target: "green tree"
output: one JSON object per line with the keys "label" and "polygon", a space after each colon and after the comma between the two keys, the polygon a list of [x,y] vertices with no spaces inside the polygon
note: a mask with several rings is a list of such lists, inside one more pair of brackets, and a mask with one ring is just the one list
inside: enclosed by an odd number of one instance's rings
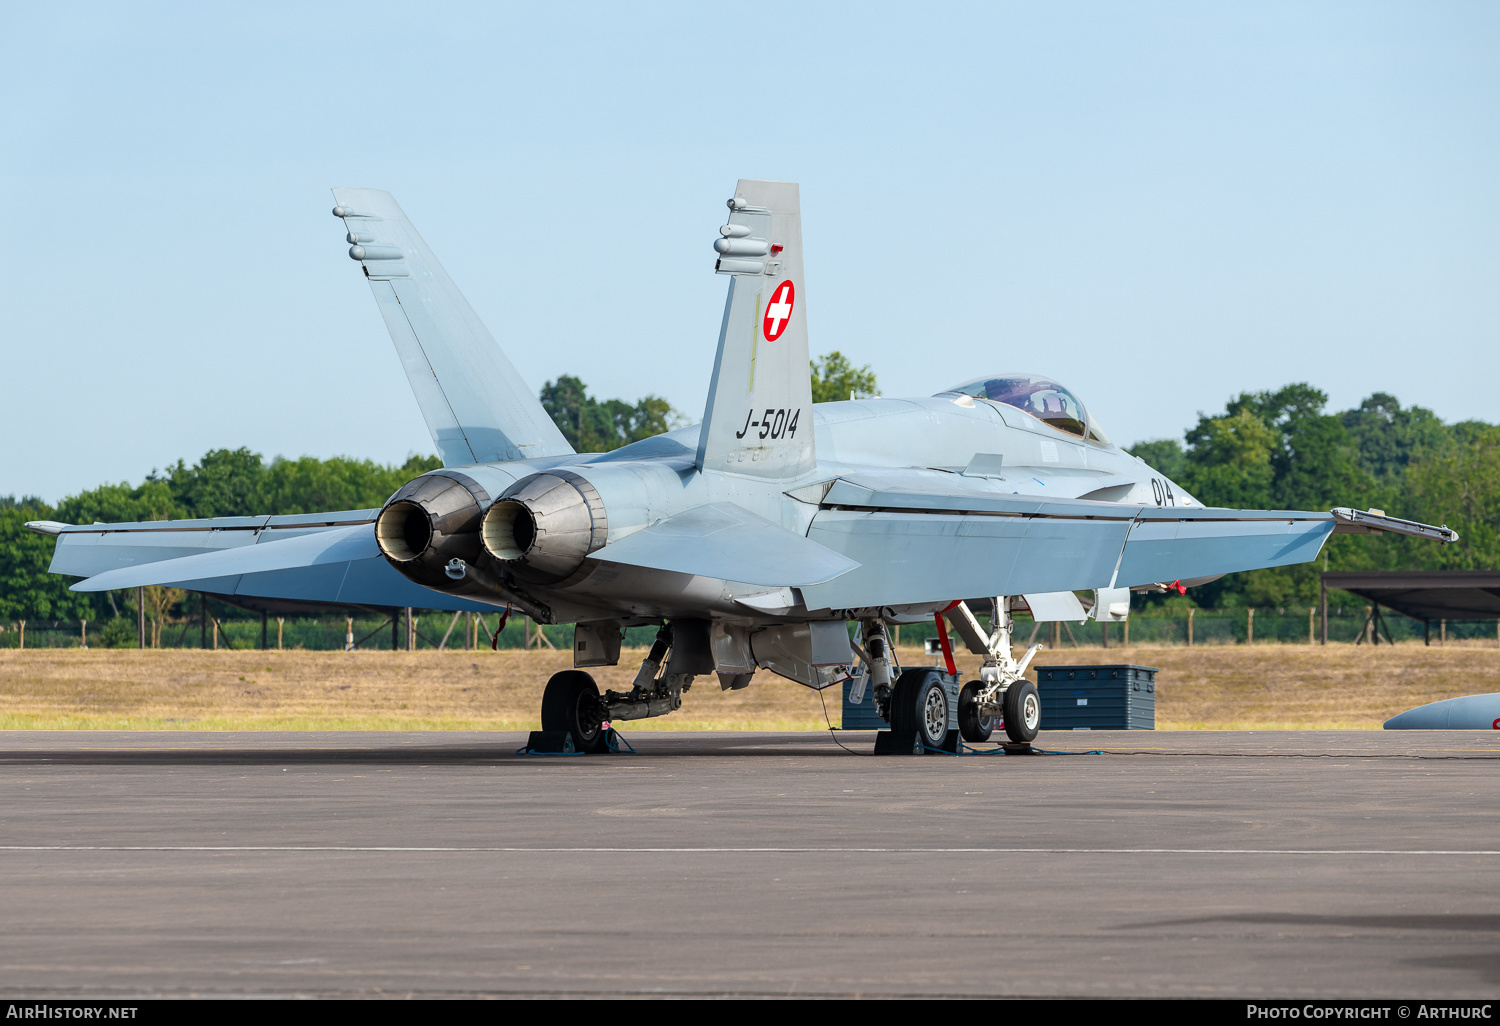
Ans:
{"label": "green tree", "polygon": [[1157,472],[1176,482],[1183,483],[1187,462],[1187,456],[1182,443],[1174,439],[1161,439],[1137,443],[1126,448],[1127,452],[1140,459]]}
{"label": "green tree", "polygon": [[1429,523],[1446,523],[1460,533],[1458,543],[1445,546],[1426,545],[1424,565],[1436,569],[1493,569],[1500,564],[1500,427],[1470,423],[1458,426],[1458,442],[1438,449],[1417,450],[1406,471],[1406,482],[1418,515]]}
{"label": "green tree", "polygon": [[33,619],[68,619],[93,616],[93,603],[89,597],[68,591],[73,579],[47,573],[54,546],[54,538],[37,534],[23,527],[27,521],[56,519],[56,511],[34,498],[16,500],[12,497],[0,501],[0,620]]}
{"label": "green tree", "polygon": [[867,365],[857,368],[840,351],[833,351],[810,362],[812,397],[814,403],[829,402],[872,397],[879,394],[875,372]]}
{"label": "green tree", "polygon": [[554,381],[546,383],[540,391],[541,404],[575,450],[581,452],[607,452],[678,427],[682,418],[667,401],[657,396],[649,395],[632,404],[620,399],[597,400],[588,394],[586,385],[578,377],[563,375]]}
{"label": "green tree", "polygon": [[441,467],[441,461],[435,456],[411,457],[400,467],[340,456],[324,460],[306,456],[293,460],[278,457],[264,470],[257,511],[279,514],[300,514],[327,511],[381,507],[404,483],[421,474]]}
{"label": "green tree", "polygon": [[168,470],[165,479],[176,501],[188,517],[199,518],[254,515],[267,512],[262,495],[265,469],[261,455],[244,447],[234,450],[211,450],[190,468],[180,460]]}
{"label": "green tree", "polygon": [[1259,417],[1247,410],[1241,410],[1219,418],[1203,418],[1187,437],[1190,445],[1181,483],[1200,501],[1207,505],[1240,508],[1267,508],[1273,505],[1274,460],[1279,440],[1277,434]]}
{"label": "green tree", "polygon": [[1394,396],[1381,392],[1365,398],[1357,409],[1341,412],[1339,419],[1357,448],[1361,466],[1377,480],[1399,478],[1417,453],[1424,450],[1435,451],[1443,449],[1452,441],[1452,433],[1431,410],[1415,406],[1404,409]]}

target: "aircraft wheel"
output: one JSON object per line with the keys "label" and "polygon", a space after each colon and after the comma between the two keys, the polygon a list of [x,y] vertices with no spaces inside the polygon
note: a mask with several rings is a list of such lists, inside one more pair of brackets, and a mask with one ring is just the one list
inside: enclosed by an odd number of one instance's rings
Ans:
{"label": "aircraft wheel", "polygon": [[980,711],[977,695],[984,686],[982,681],[970,681],[963,685],[958,698],[958,716],[960,733],[964,740],[973,743],[982,743],[990,740],[995,724],[993,715]]}
{"label": "aircraft wheel", "polygon": [[1004,726],[1007,734],[1012,741],[1030,743],[1037,736],[1041,715],[1038,690],[1032,682],[1023,679],[1010,685],[1004,694],[1002,705]]}
{"label": "aircraft wheel", "polygon": [[589,674],[574,669],[554,674],[549,680],[544,691],[541,713],[542,729],[546,731],[566,731],[571,733],[575,744],[584,752],[596,753],[605,751],[606,745],[603,723],[604,710],[597,685]]}
{"label": "aircraft wheel", "polygon": [[914,731],[921,742],[928,747],[935,748],[941,747],[950,728],[947,695],[941,675],[934,669],[914,669],[903,672],[896,682],[891,699],[891,724],[894,731]]}

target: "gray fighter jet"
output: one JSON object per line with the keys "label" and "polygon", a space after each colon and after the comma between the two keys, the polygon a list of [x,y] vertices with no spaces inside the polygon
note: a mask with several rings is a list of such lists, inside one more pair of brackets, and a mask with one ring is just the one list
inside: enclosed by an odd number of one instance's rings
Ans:
{"label": "gray fighter jet", "polygon": [[[548,682],[541,724],[586,751],[603,747],[608,723],[675,711],[695,679],[712,674],[726,690],[746,687],[758,666],[817,689],[848,680],[851,701],[871,701],[895,731],[937,748],[958,729],[967,740],[987,740],[998,720],[1017,742],[1034,738],[1040,715],[1036,688],[1023,675],[1039,646],[1012,646],[1013,613],[1025,608],[1037,620],[1124,620],[1132,591],[1180,589],[1232,572],[1310,561],[1333,532],[1392,532],[1452,542],[1455,532],[1370,512],[1253,511],[1211,508],[1110,441],[1077,397],[1055,379],[1027,373],[990,373],[930,397],[811,402],[799,191],[793,183],[741,180],[712,246],[728,292],[703,422],[601,454],[575,454],[389,193],[363,189],[333,190],[352,256],[367,277],[445,467],[406,483],[380,510],[130,524],[32,526],[59,535],[52,571],[85,577],[74,589],[90,591],[165,584],[216,595],[471,610],[518,609],[543,624],[575,623],[575,667]],[[984,659],[980,679],[961,685],[951,665],[900,668],[887,629],[936,617]],[[584,668],[617,664],[624,627],[661,627],[629,691],[602,694]]]}

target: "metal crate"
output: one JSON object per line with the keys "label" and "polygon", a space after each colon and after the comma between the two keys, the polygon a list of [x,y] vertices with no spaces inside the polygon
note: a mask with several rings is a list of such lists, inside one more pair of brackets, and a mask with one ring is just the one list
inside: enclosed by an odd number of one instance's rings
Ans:
{"label": "metal crate", "polygon": [[1109,730],[1154,730],[1155,678],[1159,668],[1137,665],[1055,666],[1037,667],[1039,696],[1041,701],[1041,729],[1046,730],[1088,729]]}
{"label": "metal crate", "polygon": [[876,713],[873,698],[873,687],[866,682],[865,692],[859,705],[850,704],[849,695],[856,679],[852,677],[843,682],[841,689],[842,697],[842,712],[841,729],[850,730],[886,730],[890,725]]}

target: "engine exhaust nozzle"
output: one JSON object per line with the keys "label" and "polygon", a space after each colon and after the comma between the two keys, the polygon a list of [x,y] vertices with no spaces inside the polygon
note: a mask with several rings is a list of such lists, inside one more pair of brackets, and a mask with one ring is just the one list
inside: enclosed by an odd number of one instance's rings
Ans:
{"label": "engine exhaust nozzle", "polygon": [[571,471],[559,470],[534,475],[516,482],[484,514],[480,533],[485,551],[519,579],[538,584],[559,584],[574,573],[588,554],[602,547],[608,539],[608,524],[605,509],[597,491],[587,479]]}
{"label": "engine exhaust nozzle", "polygon": [[396,492],[378,514],[375,525],[376,541],[383,555],[401,574],[418,583],[451,591],[456,581],[444,571],[454,558],[472,564],[482,553],[479,535],[482,510],[489,502],[489,494],[472,478],[450,471],[438,471],[413,479]]}

